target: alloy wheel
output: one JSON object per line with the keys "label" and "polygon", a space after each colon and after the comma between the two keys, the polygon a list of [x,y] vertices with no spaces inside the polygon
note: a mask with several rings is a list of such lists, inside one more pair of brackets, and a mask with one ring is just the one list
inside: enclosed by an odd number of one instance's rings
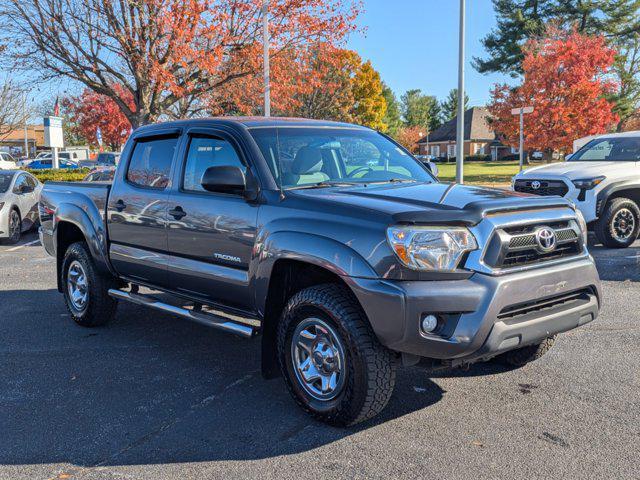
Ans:
{"label": "alloy wheel", "polygon": [[299,383],[310,396],[318,400],[325,401],[331,400],[338,396],[344,387],[346,374],[344,349],[340,338],[333,328],[326,322],[318,318],[307,318],[300,323],[293,333],[291,347],[291,357],[295,374]]}

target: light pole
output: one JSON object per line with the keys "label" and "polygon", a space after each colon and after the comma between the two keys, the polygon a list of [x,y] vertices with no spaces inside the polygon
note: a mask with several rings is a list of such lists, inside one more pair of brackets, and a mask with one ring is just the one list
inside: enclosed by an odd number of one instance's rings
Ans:
{"label": "light pole", "polygon": [[270,75],[269,52],[269,31],[268,8],[268,0],[263,0],[262,8],[263,20],[263,57],[264,79],[264,113],[265,117],[270,117]]}
{"label": "light pole", "polygon": [[533,112],[535,108],[531,107],[527,107],[515,108],[511,110],[512,115],[519,115],[519,129],[520,127],[519,136],[519,171],[523,171],[524,147],[524,114],[528,114]]}
{"label": "light pole", "polygon": [[28,118],[26,105],[27,103],[27,94],[26,90],[22,93],[24,93],[23,100],[23,105],[24,127],[24,139],[25,157],[29,159],[28,137],[27,116]]}
{"label": "light pole", "polygon": [[465,51],[465,0],[460,0],[459,46],[458,75],[458,99],[456,149],[456,182],[461,184],[463,183],[464,143],[464,85]]}

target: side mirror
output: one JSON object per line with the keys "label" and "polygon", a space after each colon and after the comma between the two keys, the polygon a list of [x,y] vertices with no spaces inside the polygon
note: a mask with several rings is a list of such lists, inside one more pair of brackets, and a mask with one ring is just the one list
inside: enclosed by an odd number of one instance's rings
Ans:
{"label": "side mirror", "polygon": [[244,173],[239,167],[233,166],[214,166],[209,168],[204,172],[201,183],[202,187],[207,191],[211,192],[237,194],[244,194],[246,187],[246,181]]}
{"label": "side mirror", "polygon": [[439,173],[439,169],[437,165],[433,162],[432,161],[428,161],[426,164],[427,167],[433,175],[437,177]]}

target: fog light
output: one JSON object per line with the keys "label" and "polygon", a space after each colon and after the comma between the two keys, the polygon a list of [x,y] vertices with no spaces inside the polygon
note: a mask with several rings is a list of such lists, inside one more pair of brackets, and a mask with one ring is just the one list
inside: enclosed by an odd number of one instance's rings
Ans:
{"label": "fog light", "polygon": [[428,314],[423,317],[421,323],[421,327],[424,333],[431,333],[437,328],[438,324],[438,318],[432,314]]}

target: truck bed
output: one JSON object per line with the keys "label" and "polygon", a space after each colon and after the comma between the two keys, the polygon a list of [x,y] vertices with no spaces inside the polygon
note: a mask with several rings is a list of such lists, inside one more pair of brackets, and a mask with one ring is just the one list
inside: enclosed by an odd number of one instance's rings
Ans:
{"label": "truck bed", "polygon": [[41,203],[46,204],[54,210],[57,205],[64,202],[71,202],[84,208],[88,207],[87,202],[91,202],[100,213],[103,219],[105,218],[108,198],[111,184],[95,182],[47,182],[44,185],[41,195]]}

